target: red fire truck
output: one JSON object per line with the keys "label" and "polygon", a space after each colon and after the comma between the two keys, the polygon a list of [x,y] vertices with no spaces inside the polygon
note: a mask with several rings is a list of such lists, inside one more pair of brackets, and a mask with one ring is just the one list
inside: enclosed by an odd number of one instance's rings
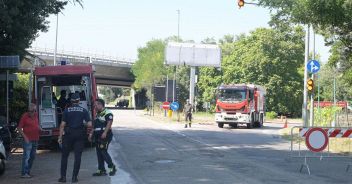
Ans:
{"label": "red fire truck", "polygon": [[235,84],[231,85],[222,85],[217,88],[217,92],[216,109],[215,119],[217,123],[219,128],[223,128],[224,124],[228,124],[232,127],[236,127],[240,124],[246,124],[247,128],[258,127],[262,127],[265,120],[265,98],[266,90],[262,87],[258,85],[250,84]]}
{"label": "red fire truck", "polygon": [[95,112],[93,104],[97,97],[97,89],[95,81],[93,66],[91,65],[60,65],[56,66],[52,66],[36,67],[34,71],[32,99],[33,103],[37,104],[37,112],[40,125],[42,129],[40,137],[40,144],[45,145],[54,145],[51,143],[56,143],[59,133],[59,127],[62,117],[63,109],[56,104],[56,100],[60,94],[61,90],[65,90],[67,94],[79,93],[80,97],[80,106],[88,110],[90,113],[91,118],[94,118]]}

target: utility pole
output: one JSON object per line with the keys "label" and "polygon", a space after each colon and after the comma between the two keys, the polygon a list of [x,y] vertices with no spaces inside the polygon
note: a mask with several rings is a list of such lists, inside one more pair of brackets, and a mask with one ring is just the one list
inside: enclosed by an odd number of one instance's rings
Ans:
{"label": "utility pole", "polygon": [[[310,105],[310,127],[314,126],[314,92],[313,90],[311,94],[310,98],[311,96]],[[315,60],[315,32],[313,27],[312,31],[313,29],[313,60]],[[314,75],[312,72],[311,77],[311,78],[314,82]]]}
{"label": "utility pole", "polygon": [[7,68],[6,73],[6,123],[8,126],[9,122],[9,71]]}
{"label": "utility pole", "polygon": [[57,47],[58,32],[58,23],[59,19],[58,18],[58,13],[56,16],[57,19],[56,24],[56,36],[55,43],[54,58],[54,65],[53,63],[54,67],[56,65],[56,61]]}
{"label": "utility pole", "polygon": [[304,71],[304,84],[303,101],[302,113],[303,125],[304,127],[308,127],[307,109],[307,100],[308,98],[307,83],[308,74],[307,65],[309,57],[309,38],[310,30],[310,26],[308,23],[306,31],[305,46],[305,54]]}
{"label": "utility pole", "polygon": [[[174,72],[173,87],[173,103],[175,100],[175,94],[176,82],[176,78],[177,68],[175,65]],[[180,34],[179,36],[180,32],[179,34],[180,30],[180,10],[177,10],[178,16],[178,29],[177,38],[177,42],[181,41],[180,40]]]}

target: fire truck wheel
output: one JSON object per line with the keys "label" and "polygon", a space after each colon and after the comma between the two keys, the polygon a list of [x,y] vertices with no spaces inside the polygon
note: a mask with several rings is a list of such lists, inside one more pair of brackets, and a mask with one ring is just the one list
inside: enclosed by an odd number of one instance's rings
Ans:
{"label": "fire truck wheel", "polygon": [[263,127],[264,119],[263,114],[260,114],[259,127]]}
{"label": "fire truck wheel", "polygon": [[247,128],[249,129],[253,128],[254,124],[254,114],[252,113],[250,117],[250,121],[251,122],[247,123]]}
{"label": "fire truck wheel", "polygon": [[238,126],[238,124],[236,123],[232,124],[229,125],[233,128],[237,128]]}
{"label": "fire truck wheel", "polygon": [[253,124],[251,123],[247,123],[247,127],[248,129],[252,129],[253,128]]}
{"label": "fire truck wheel", "polygon": [[218,123],[218,127],[221,128],[225,127],[224,126],[224,123]]}

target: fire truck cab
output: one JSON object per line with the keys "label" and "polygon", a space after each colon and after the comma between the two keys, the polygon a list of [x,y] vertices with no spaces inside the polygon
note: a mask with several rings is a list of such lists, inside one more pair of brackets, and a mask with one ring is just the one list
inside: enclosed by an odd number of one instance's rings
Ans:
{"label": "fire truck cab", "polygon": [[265,120],[265,94],[266,92],[264,88],[258,85],[250,84],[233,84],[231,85],[222,85],[217,88],[217,94],[216,107],[215,120],[219,128],[223,128],[224,124],[228,124],[232,127],[237,127],[238,124],[246,124],[247,128],[258,127],[262,127]]}

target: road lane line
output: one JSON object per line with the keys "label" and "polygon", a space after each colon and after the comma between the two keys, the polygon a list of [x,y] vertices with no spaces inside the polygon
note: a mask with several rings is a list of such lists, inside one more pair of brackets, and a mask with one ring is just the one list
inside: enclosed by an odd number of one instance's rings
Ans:
{"label": "road lane line", "polygon": [[[117,158],[117,150],[115,150],[109,149],[108,151],[111,156],[111,157],[117,168],[117,172],[116,172],[115,176],[110,176],[110,183],[113,184],[135,184],[135,182],[131,177],[131,175],[122,169],[116,158]],[[113,148],[117,149],[115,148],[121,147],[118,143],[114,136],[111,143],[110,147]]]}

